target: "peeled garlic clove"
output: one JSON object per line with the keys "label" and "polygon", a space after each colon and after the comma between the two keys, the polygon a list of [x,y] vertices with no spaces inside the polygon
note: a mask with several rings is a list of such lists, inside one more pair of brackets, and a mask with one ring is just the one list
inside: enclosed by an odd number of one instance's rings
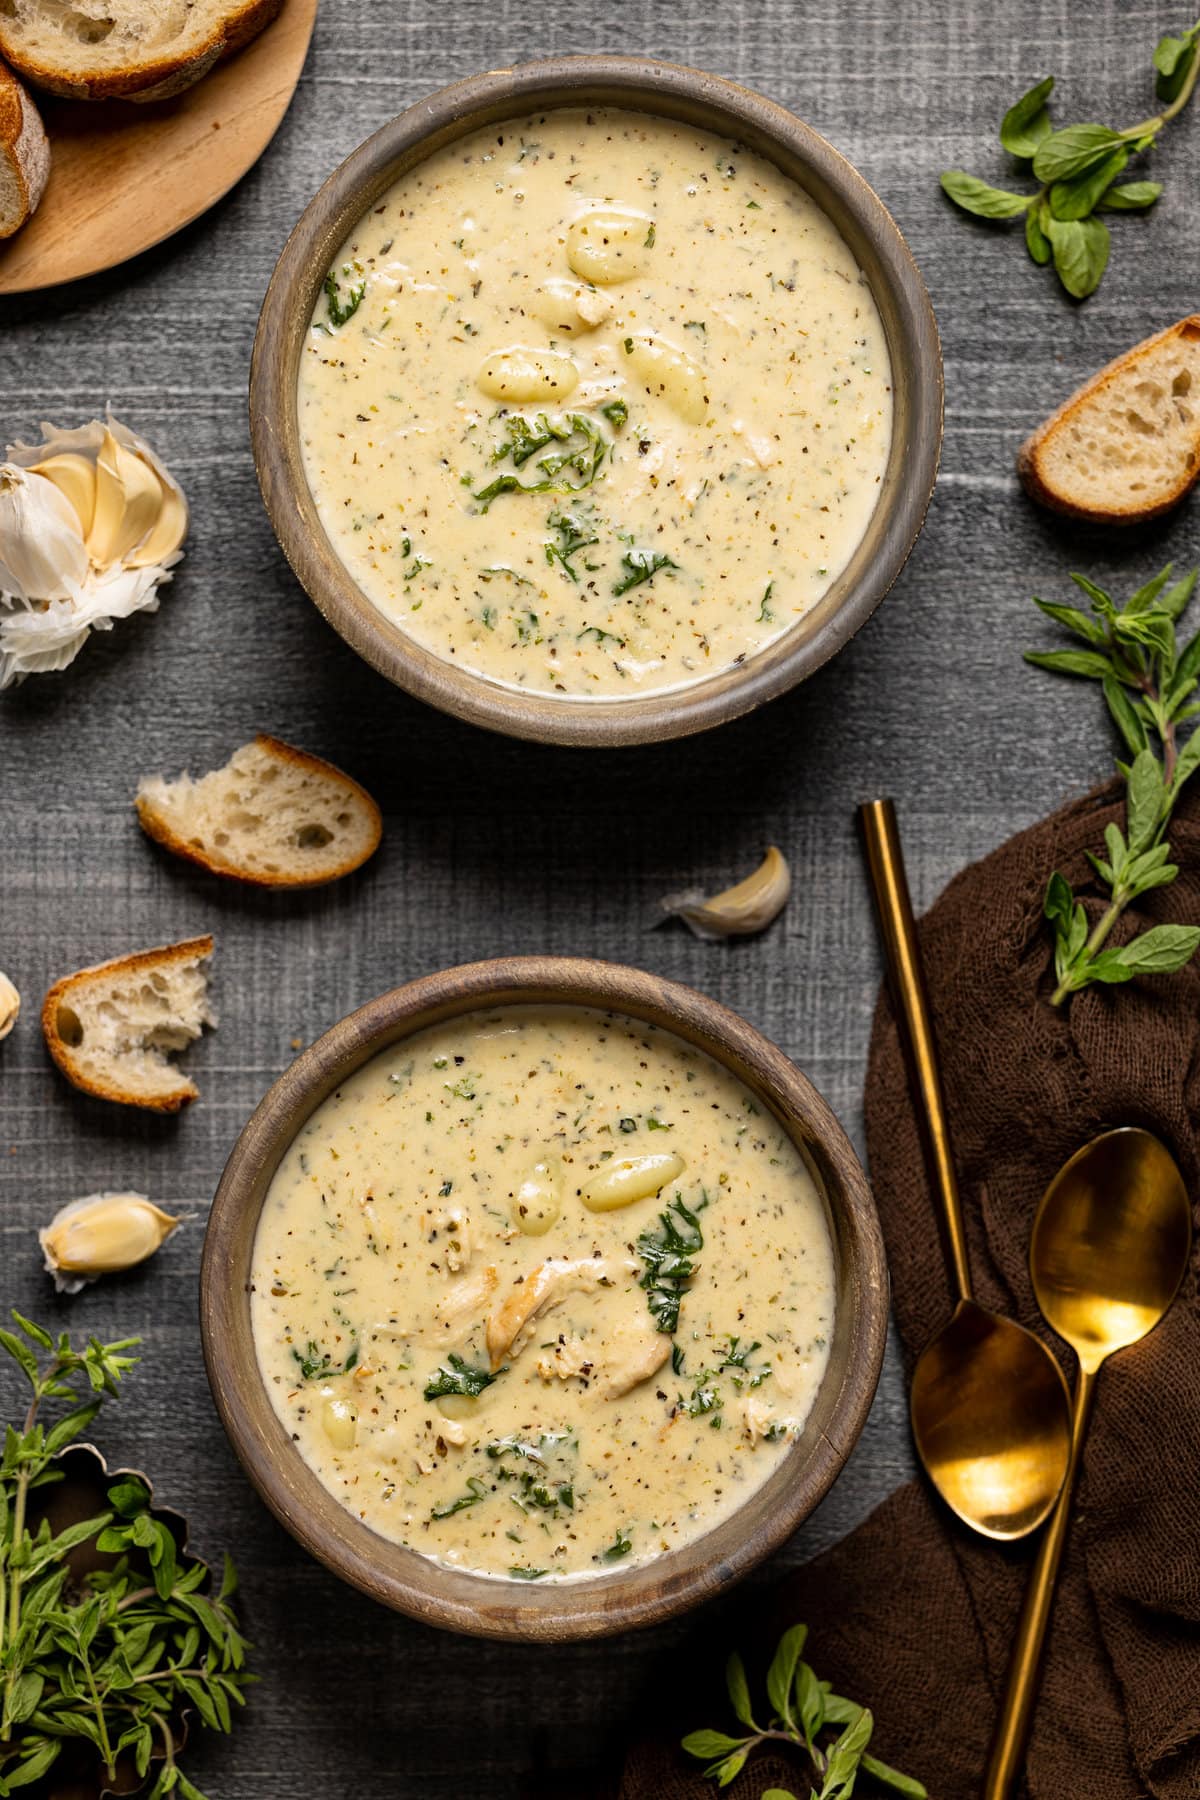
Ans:
{"label": "peeled garlic clove", "polygon": [[20,1011],[20,995],[14,984],[4,973],[0,971],[0,1041],[8,1035],[16,1024]]}
{"label": "peeled garlic clove", "polygon": [[608,1211],[617,1209],[657,1194],[665,1184],[678,1178],[685,1168],[684,1158],[673,1152],[662,1152],[627,1158],[610,1163],[580,1188],[580,1198],[590,1211]]}
{"label": "peeled garlic clove", "polygon": [[95,460],[77,452],[66,452],[34,465],[32,472],[40,474],[53,483],[70,503],[77,516],[81,533],[86,538],[91,529],[95,513],[97,479]]}
{"label": "peeled garlic clove", "polygon": [[329,1390],[322,1390],[325,1394],[320,1415],[323,1432],[335,1449],[346,1451],[354,1448],[357,1432],[357,1410],[352,1403]]}
{"label": "peeled garlic clove", "polygon": [[521,1182],[513,1198],[512,1214],[514,1222],[522,1233],[533,1236],[541,1236],[550,1229],[559,1216],[561,1209],[561,1170],[554,1159],[545,1159],[537,1162]]}
{"label": "peeled garlic clove", "polygon": [[91,562],[101,570],[124,560],[128,553],[138,546],[158,522],[163,502],[163,487],[154,471],[135,453],[118,443],[111,430],[106,430],[96,461],[96,494],[94,518],[86,542]]}
{"label": "peeled garlic clove", "polygon": [[709,898],[694,890],[666,897],[660,904],[663,915],[681,917],[697,937],[707,941],[716,941],[732,936],[750,935],[764,930],[782,910],[790,895],[791,879],[787,861],[776,847],[770,846],[759,868],[743,881]]}
{"label": "peeled garlic clove", "polygon": [[69,1203],[38,1233],[47,1272],[51,1274],[59,1291],[73,1293],[100,1276],[130,1269],[150,1257],[179,1225],[181,1219],[165,1214],[141,1194],[104,1192]]}
{"label": "peeled garlic clove", "polygon": [[0,466],[0,591],[23,601],[70,600],[88,573],[88,559],[76,512],[52,481],[9,462]]}

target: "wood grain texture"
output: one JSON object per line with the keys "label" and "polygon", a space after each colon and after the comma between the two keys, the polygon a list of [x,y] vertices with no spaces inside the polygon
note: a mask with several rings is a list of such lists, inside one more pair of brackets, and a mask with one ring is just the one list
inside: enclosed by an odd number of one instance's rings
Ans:
{"label": "wood grain texture", "polygon": [[[303,1042],[394,982],[486,954],[554,952],[609,956],[691,984],[732,1006],[794,1056],[861,1145],[861,1081],[880,967],[853,819],[860,798],[893,793],[919,908],[966,862],[1107,772],[1112,756],[1097,692],[1024,668],[1019,649],[1053,641],[1028,596],[1065,597],[1072,567],[1129,589],[1168,558],[1196,561],[1197,500],[1136,537],[1100,538],[1035,511],[1017,485],[1013,457],[1027,432],[1090,372],[1144,335],[1194,310],[1200,278],[1200,112],[1172,127],[1151,160],[1166,192],[1151,217],[1113,220],[1113,260],[1098,295],[1081,308],[1065,298],[1006,228],[974,224],[950,210],[937,173],[958,164],[1001,184],[1011,175],[994,136],[1004,107],[1039,75],[1058,75],[1067,117],[1133,117],[1146,106],[1149,50],[1177,15],[1157,0],[896,0],[730,0],[720,9],[668,0],[600,0],[585,12],[533,0],[324,0],[304,77],[277,137],[253,172],[203,219],[121,270],[55,293],[0,301],[0,375],[7,437],[28,435],[42,416],[74,423],[112,404],[172,463],[194,508],[187,556],[161,606],[92,641],[68,676],[32,682],[0,699],[0,962],[27,995],[21,1024],[0,1047],[0,1265],[4,1300],[80,1330],[144,1332],[148,1359],[102,1439],[113,1462],[149,1468],[162,1503],[186,1507],[201,1552],[235,1548],[262,1681],[236,1738],[200,1745],[196,1780],[218,1800],[509,1800],[534,1788],[576,1800],[613,1759],[689,1630],[685,1621],[589,1647],[485,1646],[407,1622],[348,1590],[301,1551],[258,1502],[226,1443],[205,1382],[195,1310],[202,1221],[230,1147],[253,1106]],[[853,159],[893,212],[929,283],[947,358],[947,428],[941,477],[924,534],[892,594],[852,645],[795,693],[718,733],[654,749],[594,753],[544,749],[467,729],[403,696],[346,649],[306,600],[278,551],[256,490],[245,419],[246,376],[258,307],[286,234],[320,182],[368,133],[447,80],[536,55],[608,49],[653,53],[733,76],[791,107]],[[327,756],[363,781],[385,807],[386,839],[368,868],[332,888],[298,896],[247,895],[170,860],[142,838],[131,805],[141,773],[213,767],[260,728]],[[220,1027],[186,1058],[202,1098],[178,1121],[145,1120],[82,1098],[46,1062],[35,1013],[50,979],[85,962],[212,928]],[[199,1213],[143,1271],[55,1302],[33,1233],[64,1200],[109,1185]],[[859,1447],[819,1512],[747,1585],[750,1595],[848,1530],[912,1471],[902,1381],[893,1356]],[[651,922],[657,898],[692,880],[717,888],[755,865],[769,841],[786,850],[796,879],[790,906],[765,938],[713,947]],[[897,1545],[896,1606],[914,1605]]]}
{"label": "wood grain texture", "polygon": [[179,96],[157,103],[63,101],[37,94],[51,144],[51,174],[42,202],[30,223],[0,249],[0,294],[25,292],[89,276],[114,267],[174,234],[222,197],[262,155],[290,102],[308,49],[319,0],[286,0],[282,14],[252,44]]}

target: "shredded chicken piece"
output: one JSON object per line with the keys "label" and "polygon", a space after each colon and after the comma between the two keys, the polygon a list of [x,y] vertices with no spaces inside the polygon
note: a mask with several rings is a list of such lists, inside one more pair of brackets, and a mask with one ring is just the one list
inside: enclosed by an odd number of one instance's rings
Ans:
{"label": "shredded chicken piece", "polygon": [[573,1335],[560,1335],[550,1354],[539,1357],[536,1365],[539,1376],[547,1382],[557,1379],[565,1381],[575,1378],[588,1379],[592,1373],[593,1365],[592,1357],[583,1339]]}
{"label": "shredded chicken piece", "polygon": [[608,1279],[608,1265],[602,1257],[573,1259],[548,1259],[534,1268],[524,1279],[517,1282],[487,1322],[486,1341],[492,1371],[496,1370],[509,1353],[517,1354],[524,1345],[524,1335],[537,1317],[558,1303],[571,1291],[591,1291]]}
{"label": "shredded chicken piece", "polygon": [[454,1284],[440,1299],[435,1309],[435,1323],[443,1341],[459,1338],[482,1316],[498,1283],[498,1274],[494,1265],[489,1265]]}
{"label": "shredded chicken piece", "polygon": [[756,1394],[748,1393],[742,1397],[741,1405],[744,1432],[752,1443],[760,1439],[764,1439],[774,1430],[786,1429],[786,1422],[777,1419],[770,1405]]}
{"label": "shredded chicken piece", "polygon": [[601,1398],[612,1400],[619,1398],[656,1374],[670,1356],[672,1345],[669,1335],[639,1325],[636,1331],[623,1332],[611,1341],[611,1353],[605,1356],[603,1364],[603,1381],[600,1390]]}

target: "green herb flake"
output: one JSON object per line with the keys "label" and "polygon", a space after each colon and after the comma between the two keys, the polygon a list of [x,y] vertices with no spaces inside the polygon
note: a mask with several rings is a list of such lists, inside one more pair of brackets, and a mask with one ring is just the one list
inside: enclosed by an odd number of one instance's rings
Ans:
{"label": "green herb flake", "polygon": [[440,1520],[454,1515],[477,1504],[489,1496],[486,1484],[476,1476],[467,1480],[467,1492],[451,1501],[434,1507],[430,1515],[432,1520]]}
{"label": "green herb flake", "polygon": [[677,1330],[682,1297],[696,1270],[695,1256],[703,1247],[704,1240],[698,1215],[709,1202],[705,1193],[692,1211],[677,1193],[669,1207],[660,1214],[658,1231],[644,1230],[636,1241],[637,1252],[647,1269],[638,1284],[646,1291],[649,1309],[659,1331],[672,1335]]}
{"label": "green herb flake", "polygon": [[622,596],[634,588],[650,581],[662,570],[675,571],[679,566],[672,558],[664,553],[634,547],[622,554],[621,565],[625,572],[624,578],[613,586],[612,591],[615,596]]}
{"label": "green herb flake", "polygon": [[336,271],[331,269],[325,277],[323,288],[327,302],[327,315],[326,330],[339,329],[357,312],[365,296],[366,288],[365,280],[348,287],[346,298],[342,298],[340,282]]}
{"label": "green herb flake", "polygon": [[424,1389],[424,1399],[431,1400],[447,1395],[460,1395],[476,1397],[494,1382],[503,1369],[492,1372],[484,1368],[467,1363],[458,1353],[451,1352],[445,1363],[440,1365]]}

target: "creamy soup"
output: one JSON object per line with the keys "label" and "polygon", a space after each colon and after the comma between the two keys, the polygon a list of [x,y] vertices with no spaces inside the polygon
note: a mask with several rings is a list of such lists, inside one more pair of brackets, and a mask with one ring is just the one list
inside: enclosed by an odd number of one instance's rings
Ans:
{"label": "creamy soup", "polygon": [[260,1366],[276,1411],[304,1458],[333,1495],[380,1534],[449,1564],[520,1581],[583,1576],[650,1559],[712,1527],[770,1475],[805,1422],[826,1366],[833,1311],[833,1254],[821,1199],[792,1141],[742,1084],[704,1055],[650,1026],[582,1009],[521,1007],[468,1016],[412,1037],[370,1062],[318,1108],[278,1168],[264,1207],[253,1255],[252,1323]]}
{"label": "creamy soup", "polygon": [[847,245],[818,205],[768,161],[736,144],[658,117],[614,110],[557,110],[479,132],[435,154],[402,178],[356,227],[329,274],[306,340],[298,386],[305,471],[321,517],[341,560],[377,607],[438,656],[501,683],[575,697],[634,696],[703,679],[760,650],[807,614],[846,565],[870,521],[888,458],[893,411],[885,333],[868,285]]}

